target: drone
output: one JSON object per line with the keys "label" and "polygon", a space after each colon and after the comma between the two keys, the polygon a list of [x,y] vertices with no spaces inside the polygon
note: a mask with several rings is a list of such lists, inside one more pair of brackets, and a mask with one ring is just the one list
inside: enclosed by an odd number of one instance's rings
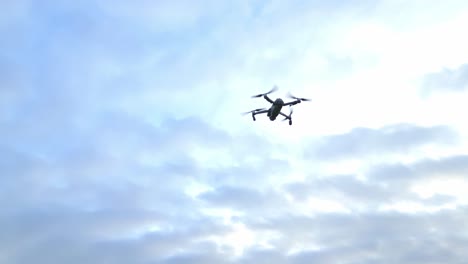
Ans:
{"label": "drone", "polygon": [[[288,97],[295,100],[287,103],[286,103],[280,98],[278,98],[274,101],[269,98],[268,95],[278,90],[278,86],[274,86],[271,90],[265,93],[260,94],[252,96],[252,98],[257,98],[262,97],[273,105],[269,109],[263,108],[256,109],[251,111],[245,112],[242,114],[247,114],[251,113],[252,115],[253,121],[256,121],[255,115],[267,113],[267,115],[271,121],[275,121],[279,114],[285,118],[281,121],[289,120],[289,125],[292,125],[292,115],[293,111],[291,107],[292,106],[302,102],[303,101],[310,101],[310,99],[304,98],[299,98],[292,95],[288,92]],[[290,105],[290,111],[289,115],[284,114],[281,110],[283,106],[287,106]]]}

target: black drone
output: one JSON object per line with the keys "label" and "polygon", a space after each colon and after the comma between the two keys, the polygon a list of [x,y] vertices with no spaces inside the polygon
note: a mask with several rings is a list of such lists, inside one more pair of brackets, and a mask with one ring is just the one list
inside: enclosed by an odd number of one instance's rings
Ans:
{"label": "black drone", "polygon": [[[270,99],[267,95],[274,92],[278,90],[277,86],[274,86],[269,92],[252,96],[252,98],[257,98],[262,97],[273,105],[268,109],[264,108],[257,109],[243,113],[244,114],[252,113],[253,121],[256,121],[255,115],[260,114],[267,113],[267,115],[271,121],[277,120],[276,119],[279,114],[285,117],[283,120],[289,120],[289,125],[292,125],[292,120],[291,116],[293,112],[291,106],[302,102],[303,101],[310,101],[310,99],[302,98],[295,97],[288,93],[288,97],[296,100],[286,103],[280,98],[278,98],[274,101]],[[290,105],[290,111],[289,116],[281,112],[282,107]]]}

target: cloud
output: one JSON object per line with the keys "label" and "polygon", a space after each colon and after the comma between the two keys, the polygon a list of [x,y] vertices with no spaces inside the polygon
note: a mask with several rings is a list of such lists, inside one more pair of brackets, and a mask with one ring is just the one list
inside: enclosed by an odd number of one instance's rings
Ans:
{"label": "cloud", "polygon": [[143,25],[153,33],[157,33],[161,32],[166,33],[171,32],[171,33],[184,31],[186,33],[201,27],[199,23],[204,23],[205,28],[210,25],[205,23],[218,17],[222,11],[226,11],[225,8],[233,7],[229,4],[225,4],[210,0],[198,0],[194,1],[180,0],[169,2],[161,2],[143,1],[135,3],[129,3],[125,1],[116,1],[100,0],[97,5],[106,14],[112,17],[129,22],[136,23],[138,26]]}
{"label": "cloud", "polygon": [[301,202],[313,197],[335,200],[348,208],[364,208],[363,204],[367,208],[376,208],[382,204],[400,200],[413,199],[417,198],[417,196],[408,192],[403,189],[393,188],[386,188],[378,183],[371,181],[357,179],[355,175],[338,175],[334,176],[327,176],[322,179],[313,180],[304,182],[296,182],[284,185],[285,190],[294,198],[296,202]]}
{"label": "cloud", "polygon": [[338,159],[363,157],[376,155],[406,153],[415,149],[426,145],[441,144],[448,144],[456,142],[457,136],[456,132],[449,127],[445,126],[421,127],[409,124],[401,124],[397,125],[392,125],[377,129],[367,128],[355,128],[345,134],[326,136],[321,139],[316,146],[313,146],[305,152],[306,157],[314,157],[323,160],[334,160]]}
{"label": "cloud", "polygon": [[[39,4],[22,0],[0,3],[5,14],[0,19],[0,34],[4,37],[0,47],[0,207],[0,261],[11,263],[248,263],[371,262],[412,263],[432,259],[455,263],[465,258],[466,238],[459,230],[465,229],[467,215],[464,182],[468,162],[465,156],[445,156],[427,152],[425,147],[449,146],[459,138],[452,128],[444,126],[393,125],[377,129],[348,127],[351,132],[341,135],[328,135],[304,147],[289,139],[295,133],[273,123],[244,123],[238,114],[244,101],[237,100],[273,84],[283,87],[309,86],[309,80],[330,83],[356,77],[354,72],[377,62],[346,41],[342,34],[368,20],[381,5],[372,1],[332,2],[315,1],[227,3],[215,1],[130,2],[105,0],[73,2],[44,1]],[[398,160],[400,153],[417,153],[425,159]],[[362,163],[351,169],[338,163],[354,158]],[[409,203],[417,208],[402,213],[401,204]],[[329,173],[327,169],[333,166],[346,173]],[[382,161],[390,154],[398,158]]]}
{"label": "cloud", "polygon": [[427,158],[410,164],[401,163],[380,165],[372,168],[369,172],[369,177],[378,181],[386,179],[390,181],[408,181],[416,179],[428,179],[431,177],[442,177],[446,178],[451,177],[456,177],[465,175],[468,171],[468,156],[464,155],[457,155],[435,159],[431,159]]}
{"label": "cloud", "polygon": [[[195,254],[212,251],[205,246],[211,236],[229,231],[229,227],[210,221],[217,221],[201,213],[199,204],[185,194],[185,186],[197,178],[191,166],[197,167],[196,162],[180,154],[154,164],[144,163],[139,155],[152,151],[161,154],[175,148],[180,152],[183,148],[170,144],[171,140],[182,139],[171,132],[182,128],[193,132],[197,130],[198,123],[176,123],[164,129],[170,129],[167,133],[148,125],[138,126],[138,120],[113,118],[107,122],[99,122],[96,135],[106,137],[107,141],[94,139],[78,147],[73,144],[55,150],[44,157],[18,151],[11,147],[3,147],[0,151],[2,162],[0,173],[2,195],[1,204],[7,209],[1,212],[1,231],[3,255],[12,263],[27,263],[34,259],[40,263],[57,263],[69,261],[96,263],[107,259],[121,264],[132,260],[138,264],[181,254],[182,250],[194,250]],[[202,138],[187,138],[186,145],[202,143]],[[216,139],[206,131],[198,136],[208,135],[207,141]],[[149,146],[149,139],[162,141]],[[168,143],[166,148],[158,149],[162,142]],[[128,144],[133,147],[129,152]]]}
{"label": "cloud", "polygon": [[[209,219],[203,219],[184,222],[184,226],[171,232],[169,227],[150,232],[141,229],[145,227],[152,228],[160,227],[157,219],[161,220],[161,216],[156,213],[148,211],[130,211],[126,210],[116,211],[79,212],[75,210],[55,208],[49,208],[44,211],[33,211],[2,216],[2,226],[0,243],[5,257],[12,263],[27,263],[33,259],[40,263],[59,263],[63,261],[71,261],[71,263],[81,263],[85,261],[92,263],[98,263],[105,260],[111,260],[115,263],[127,263],[132,260],[138,263],[146,263],[150,261],[159,261],[163,259],[185,251],[196,250],[197,254],[207,254],[217,247],[206,239],[213,235],[229,231],[229,228],[219,224],[211,223]],[[167,219],[169,224],[173,219]],[[140,234],[141,230],[146,232]]]}
{"label": "cloud", "polygon": [[445,91],[460,91],[465,90],[468,86],[468,64],[464,64],[455,69],[445,68],[439,72],[427,74],[423,79],[422,84],[424,92]]}
{"label": "cloud", "polygon": [[[282,188],[293,198],[294,203],[298,204],[322,200],[335,202],[351,210],[374,210],[378,211],[389,206],[397,205],[397,206],[406,204],[415,210],[439,210],[443,208],[452,208],[468,202],[462,190],[468,183],[466,177],[468,166],[467,156],[461,155],[456,155],[435,159],[423,159],[408,163],[402,162],[382,162],[356,170],[349,174],[328,175],[324,174],[312,174],[304,180],[285,183]],[[414,209],[417,205],[421,209]]]}
{"label": "cloud", "polygon": [[257,188],[249,187],[241,187],[223,186],[215,189],[215,190],[206,192],[200,195],[198,198],[208,203],[210,207],[221,208],[229,208],[230,210],[234,210],[243,214],[247,214],[249,218],[252,217],[269,217],[269,215],[278,213],[278,212],[282,211],[289,206],[287,201],[282,194],[277,191],[268,189],[266,190],[258,190]]}
{"label": "cloud", "polygon": [[[222,198],[230,195],[221,187],[218,193],[223,195],[211,197],[208,205],[191,197],[186,191],[193,183],[215,187],[233,182],[238,186],[247,186],[264,181],[268,174],[283,173],[288,170],[288,163],[279,159],[261,160],[256,164],[250,164],[250,160],[256,153],[245,154],[246,150],[251,149],[253,141],[265,149],[261,150],[268,154],[269,143],[264,139],[246,135],[231,143],[232,139],[228,133],[218,129],[196,117],[177,119],[166,118],[158,124],[153,124],[138,117],[120,112],[109,112],[90,117],[85,123],[75,122],[81,118],[37,119],[35,115],[29,116],[17,124],[9,123],[2,132],[1,165],[0,174],[2,197],[0,204],[9,209],[1,213],[3,221],[0,229],[5,253],[11,263],[26,263],[34,259],[40,262],[59,263],[71,258],[91,263],[110,259],[116,263],[157,261],[175,263],[192,260],[213,261],[226,258],[212,254],[220,245],[212,240],[213,236],[221,238],[232,229],[225,225],[216,217],[207,214],[203,211],[221,205],[232,209],[237,204],[242,208],[246,203],[225,203]],[[199,148],[217,153],[225,150],[226,146],[230,146],[237,161],[238,166],[200,163],[194,151]],[[43,132],[37,130],[36,121],[45,127]],[[268,195],[262,195],[258,201],[268,199]],[[19,141],[23,135],[27,141]],[[243,190],[235,186],[232,190]],[[28,241],[25,245],[18,241]]]}
{"label": "cloud", "polygon": [[[456,235],[459,225],[463,226],[467,215],[466,208],[455,211],[443,211],[433,214],[420,214],[412,215],[393,213],[366,213],[357,215],[335,214],[324,214],[312,217],[284,216],[276,219],[272,219],[267,223],[258,223],[253,226],[258,229],[269,229],[276,230],[283,234],[282,239],[288,241],[281,244],[288,245],[300,244],[315,247],[317,249],[306,249],[297,253],[288,254],[285,261],[279,263],[309,263],[313,261],[317,263],[327,263],[335,261],[346,263],[372,263],[376,261],[383,263],[424,263],[428,261],[443,261],[456,263],[466,255],[462,248],[467,242],[462,234]],[[280,250],[286,252],[292,249],[287,247]],[[258,252],[257,258],[262,257]]]}

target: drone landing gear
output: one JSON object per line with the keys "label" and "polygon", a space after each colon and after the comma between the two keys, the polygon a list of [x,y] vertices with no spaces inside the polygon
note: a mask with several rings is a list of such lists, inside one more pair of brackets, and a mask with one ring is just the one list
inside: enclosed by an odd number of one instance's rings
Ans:
{"label": "drone landing gear", "polygon": [[289,125],[292,125],[292,120],[289,120]]}
{"label": "drone landing gear", "polygon": [[253,121],[256,121],[255,114],[253,112],[252,115]]}

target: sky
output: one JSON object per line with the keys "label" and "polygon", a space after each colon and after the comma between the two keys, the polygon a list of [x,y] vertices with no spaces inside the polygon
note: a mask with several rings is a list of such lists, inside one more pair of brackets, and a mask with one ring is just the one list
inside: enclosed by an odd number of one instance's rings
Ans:
{"label": "sky", "polygon": [[[0,6],[0,262],[14,264],[39,263],[130,263],[139,264],[162,263],[292,263],[402,263],[461,263],[468,258],[468,124],[463,113],[468,113],[468,37],[468,1],[397,0],[303,1],[255,0],[226,1],[204,0],[138,1],[108,0],[58,1],[4,0]],[[264,99],[250,96],[269,91],[275,85],[280,89],[269,97],[287,99],[287,93],[312,99],[294,106],[293,125],[258,114],[256,122],[242,112],[270,106]]]}

